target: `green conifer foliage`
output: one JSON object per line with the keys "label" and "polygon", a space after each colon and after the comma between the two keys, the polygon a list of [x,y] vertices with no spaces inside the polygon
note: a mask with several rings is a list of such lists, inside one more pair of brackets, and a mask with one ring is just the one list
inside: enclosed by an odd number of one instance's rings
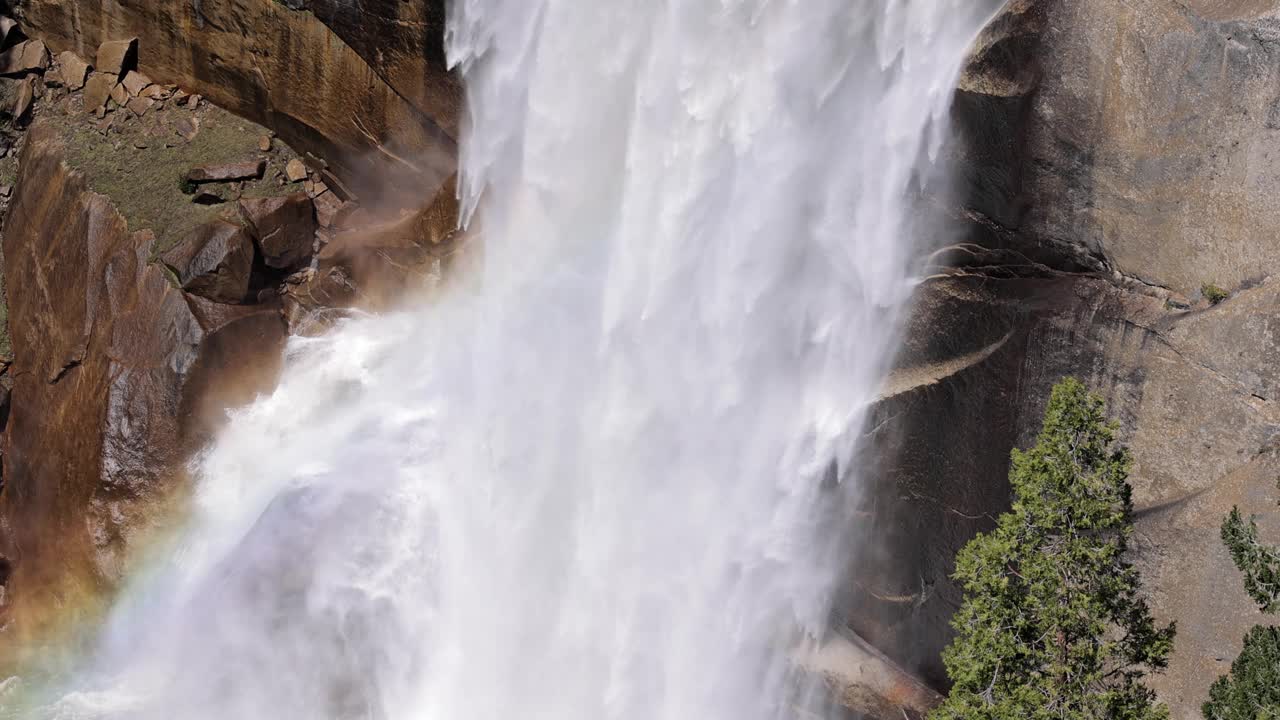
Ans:
{"label": "green conifer foliage", "polygon": [[[1280,628],[1256,626],[1245,637],[1243,650],[1233,663],[1229,674],[1217,680],[1211,688],[1209,700],[1201,708],[1207,720],[1280,720]],[[1244,588],[1264,613],[1280,612],[1280,549],[1261,543],[1256,522],[1251,518],[1246,522],[1237,508],[1233,508],[1222,524],[1221,536],[1236,565],[1244,575]]]}
{"label": "green conifer foliage", "polygon": [[1209,701],[1203,705],[1202,711],[1207,720],[1280,720],[1280,628],[1255,625],[1246,636],[1242,652],[1233,663],[1230,674],[1218,679],[1211,688]]}
{"label": "green conifer foliage", "polygon": [[1139,574],[1124,557],[1132,527],[1132,502],[1127,477],[1131,462],[1126,450],[1115,445],[1115,425],[1106,421],[1104,402],[1070,377],[1054,388],[1036,444],[1028,452],[1013,451],[1010,478],[1014,495],[1013,508],[999,518],[996,530],[976,537],[958,554],[956,576],[965,591],[964,602],[952,621],[958,635],[943,655],[953,688],[947,700],[930,715],[933,720],[1152,720],[1169,715],[1143,683],[1144,676],[1165,667],[1172,648],[1175,626],[1158,627],[1140,593]]}
{"label": "green conifer foliage", "polygon": [[1230,552],[1234,562],[1244,575],[1245,589],[1265,613],[1274,613],[1280,609],[1280,550],[1263,544],[1259,539],[1257,524],[1252,518],[1246,524],[1238,508],[1234,508],[1223,523],[1221,530],[1222,540]]}

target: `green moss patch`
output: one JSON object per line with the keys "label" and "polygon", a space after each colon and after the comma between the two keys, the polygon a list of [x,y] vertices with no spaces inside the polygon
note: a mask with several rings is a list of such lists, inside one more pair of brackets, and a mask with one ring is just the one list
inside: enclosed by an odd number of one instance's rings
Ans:
{"label": "green moss patch", "polygon": [[[185,237],[196,226],[235,211],[234,197],[264,197],[297,191],[299,184],[279,184],[285,164],[297,155],[276,139],[270,152],[259,151],[259,140],[268,130],[205,103],[197,111],[173,105],[137,117],[122,108],[103,121],[79,111],[77,103],[51,109],[45,116],[60,128],[66,143],[68,164],[83,172],[91,189],[109,197],[127,221],[131,230],[151,229],[157,237],[156,254],[163,253]],[[263,179],[238,184],[214,183],[201,186],[230,200],[220,205],[203,205],[192,202],[192,197],[184,192],[183,176],[194,166],[248,161],[264,158],[268,163]],[[198,130],[189,140],[180,133],[197,122]]]}

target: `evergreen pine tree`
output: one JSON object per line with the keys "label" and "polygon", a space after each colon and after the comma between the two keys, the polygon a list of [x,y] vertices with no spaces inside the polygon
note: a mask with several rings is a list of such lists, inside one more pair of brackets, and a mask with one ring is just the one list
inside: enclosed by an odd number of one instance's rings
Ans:
{"label": "evergreen pine tree", "polygon": [[1256,626],[1246,635],[1242,652],[1232,664],[1230,674],[1218,679],[1210,689],[1210,700],[1203,705],[1202,711],[1207,720],[1280,720],[1280,627]]}
{"label": "evergreen pine tree", "polygon": [[1280,549],[1263,544],[1260,540],[1256,522],[1251,518],[1246,524],[1238,508],[1233,508],[1221,527],[1221,536],[1236,565],[1244,575],[1245,589],[1264,613],[1274,613],[1280,610]]}
{"label": "evergreen pine tree", "polygon": [[[1211,688],[1209,700],[1201,708],[1207,720],[1280,720],[1280,628],[1256,626],[1245,637],[1243,650],[1233,663],[1229,674],[1217,680]],[[1264,613],[1280,612],[1280,549],[1261,543],[1256,523],[1252,518],[1246,523],[1238,509],[1234,507],[1222,524],[1221,536],[1236,565],[1244,575],[1244,587]]]}
{"label": "evergreen pine tree", "polygon": [[1172,646],[1175,626],[1157,627],[1140,592],[1139,573],[1124,557],[1132,530],[1132,502],[1127,477],[1131,462],[1127,452],[1114,444],[1115,425],[1106,421],[1104,402],[1071,377],[1054,387],[1037,442],[1028,452],[1013,451],[1010,478],[1014,495],[1013,508],[999,518],[995,530],[975,538],[958,554],[956,576],[966,595],[952,623],[958,634],[943,656],[953,687],[948,699],[930,715],[933,720],[1154,720],[1169,715],[1142,681],[1147,673],[1165,668]]}

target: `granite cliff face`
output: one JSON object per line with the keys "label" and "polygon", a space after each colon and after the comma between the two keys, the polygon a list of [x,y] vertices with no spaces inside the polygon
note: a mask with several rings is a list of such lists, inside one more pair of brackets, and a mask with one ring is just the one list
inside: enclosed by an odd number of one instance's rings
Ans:
{"label": "granite cliff face", "polygon": [[5,494],[0,507],[0,551],[12,564],[13,606],[5,614],[26,614],[32,621],[15,628],[27,638],[60,606],[77,604],[119,576],[129,539],[154,525],[150,514],[180,487],[174,481],[209,409],[206,404],[230,401],[223,380],[252,389],[268,386],[278,367],[286,329],[277,303],[248,306],[215,304],[173,288],[159,265],[148,262],[156,238],[148,231],[132,232],[106,197],[92,192],[63,162],[57,138],[37,127],[30,136],[4,236],[6,287],[13,344],[12,397],[4,447]]}
{"label": "granite cliff face", "polygon": [[[1259,620],[1217,535],[1221,519],[1234,503],[1264,513],[1264,534],[1280,531],[1274,512],[1280,421],[1277,330],[1280,197],[1275,159],[1280,149],[1280,4],[1272,2],[1177,2],[1173,0],[1012,0],[980,37],[960,85],[954,112],[963,144],[957,163],[965,181],[954,213],[970,222],[968,243],[941,254],[936,274],[920,291],[902,356],[875,425],[873,455],[883,464],[869,533],[885,543],[859,559],[866,576],[879,579],[851,589],[850,625],[937,684],[944,680],[937,654],[950,637],[946,624],[960,597],[948,577],[955,551],[1007,506],[1007,451],[1033,441],[1050,385],[1071,374],[1105,395],[1135,458],[1136,557],[1158,615],[1179,622],[1179,635],[1170,671],[1153,683],[1178,719],[1197,718],[1211,680],[1227,670],[1246,629]],[[1219,305],[1200,297],[1207,282],[1231,292]]]}

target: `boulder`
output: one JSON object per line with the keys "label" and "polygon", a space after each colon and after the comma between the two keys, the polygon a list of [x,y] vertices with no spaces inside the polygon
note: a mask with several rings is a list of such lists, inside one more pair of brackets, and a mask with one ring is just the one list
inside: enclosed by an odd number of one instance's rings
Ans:
{"label": "boulder", "polygon": [[252,231],[264,262],[268,267],[280,269],[293,269],[304,265],[312,254],[315,242],[316,222],[313,203],[304,193],[294,193],[286,196],[255,199],[241,199],[239,205],[240,213]]}
{"label": "boulder", "polygon": [[[449,187],[441,190],[424,211],[382,220],[349,202],[342,203],[330,221],[333,228],[322,230],[321,235],[329,240],[322,245],[314,261],[315,272],[301,273],[287,285],[284,300],[285,312],[291,332],[306,334],[322,330],[345,309],[359,305],[362,309],[377,311],[393,307],[409,294],[427,286],[436,272],[447,272],[451,264],[466,260],[466,244],[455,230],[457,220],[455,190]],[[317,214],[330,214],[331,192],[317,197]]]}
{"label": "boulder", "polygon": [[138,61],[138,41],[136,37],[125,40],[106,41],[100,44],[97,51],[95,66],[97,71],[114,75],[120,80],[127,72],[136,68]]}
{"label": "boulder", "polygon": [[117,84],[114,76],[108,74],[95,72],[89,76],[84,88],[83,97],[83,107],[88,112],[92,112],[104,106]]}
{"label": "boulder", "polygon": [[292,183],[299,182],[307,179],[308,175],[308,171],[304,163],[300,159],[294,158],[286,162],[285,175],[288,181]]}
{"label": "boulder", "polygon": [[64,51],[58,55],[59,74],[64,85],[70,90],[75,91],[84,87],[87,79],[90,67],[88,63],[75,53],[71,51]]}
{"label": "boulder", "polygon": [[266,164],[265,160],[258,160],[235,163],[199,166],[191,169],[186,175],[186,179],[192,183],[227,182],[256,179],[260,179],[264,175]]}
{"label": "boulder", "polygon": [[220,303],[240,303],[247,299],[254,256],[254,248],[252,240],[241,225],[223,220],[216,220],[199,227],[161,258],[177,277],[180,287],[192,294]]}
{"label": "boulder", "polygon": [[34,89],[34,79],[29,77],[18,83],[17,91],[14,98],[14,104],[12,109],[13,117],[20,122],[24,122],[30,111],[35,98]]}
{"label": "boulder", "polygon": [[127,102],[126,106],[130,112],[139,117],[146,115],[156,103],[155,101],[144,97],[134,97]]}
{"label": "boulder", "polygon": [[290,334],[307,337],[320,334],[332,326],[333,322],[347,316],[349,308],[355,305],[359,297],[359,291],[345,266],[338,264],[324,264],[319,271],[297,273],[286,280],[283,293],[284,315]]}
{"label": "boulder", "polygon": [[318,225],[323,228],[329,228],[334,225],[339,213],[343,209],[344,202],[331,192],[325,192],[313,198]]}
{"label": "boulder", "polygon": [[130,95],[135,97],[140,95],[145,88],[152,84],[149,78],[137,71],[131,70],[124,74],[121,84]]}
{"label": "boulder", "polygon": [[185,118],[178,119],[174,126],[175,133],[189,141],[193,140],[199,133],[199,119],[195,117]]}
{"label": "boulder", "polygon": [[6,46],[10,45],[10,40],[23,37],[21,30],[17,21],[10,17],[6,16],[0,16],[0,46]]}
{"label": "boulder", "polygon": [[50,58],[49,51],[41,40],[26,40],[0,53],[0,75],[20,75],[32,72],[42,72],[49,66]]}
{"label": "boulder", "polygon": [[110,89],[109,97],[116,107],[122,108],[126,106],[130,98],[129,94],[122,84],[117,83]]}

